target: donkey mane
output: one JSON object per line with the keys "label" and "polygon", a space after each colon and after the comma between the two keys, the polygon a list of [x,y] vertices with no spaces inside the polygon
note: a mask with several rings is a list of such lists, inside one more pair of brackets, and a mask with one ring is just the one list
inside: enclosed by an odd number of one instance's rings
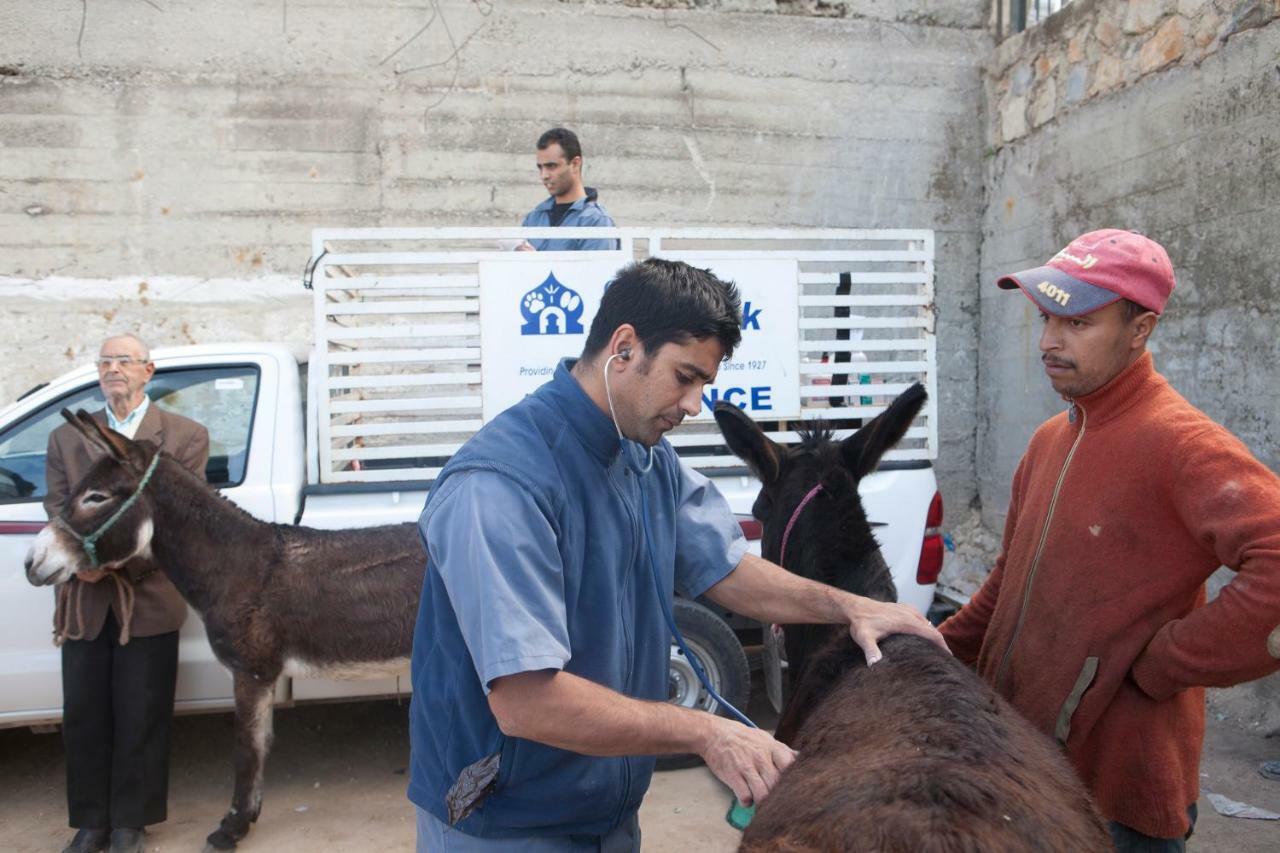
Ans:
{"label": "donkey mane", "polygon": [[816,419],[807,422],[801,426],[797,427],[796,432],[800,439],[799,449],[804,450],[816,450],[821,446],[833,440],[834,434],[832,426],[825,419]]}
{"label": "donkey mane", "polygon": [[161,450],[162,464],[166,465],[166,474],[185,480],[192,496],[204,496],[211,508],[257,528],[263,527],[291,529],[297,529],[294,525],[264,521],[254,516],[237,503],[215,488],[211,487],[205,479],[192,472],[166,451]]}

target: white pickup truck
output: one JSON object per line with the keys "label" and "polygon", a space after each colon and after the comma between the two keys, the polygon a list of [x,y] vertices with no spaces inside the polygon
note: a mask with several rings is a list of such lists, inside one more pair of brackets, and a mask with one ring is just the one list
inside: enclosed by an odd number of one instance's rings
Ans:
{"label": "white pickup truck", "polygon": [[[321,528],[368,526],[416,520],[445,452],[375,440],[394,421],[367,411],[418,412],[396,429],[433,431],[434,419],[458,418],[457,407],[477,406],[465,422],[474,428],[485,419],[478,415],[479,398],[470,403],[449,383],[448,409],[408,403],[435,399],[421,389],[423,383],[392,379],[385,369],[359,381],[361,359],[386,363],[386,326],[354,326],[368,329],[378,351],[360,350],[350,343],[352,326],[332,323],[333,317],[361,315],[353,309],[376,304],[376,299],[335,300],[333,292],[358,293],[349,277],[324,286],[325,265],[317,263],[316,344],[305,357],[279,344],[215,344],[157,350],[153,354],[157,369],[148,391],[157,405],[195,419],[209,428],[211,448],[207,481],[257,518]],[[53,591],[29,586],[21,566],[32,539],[47,521],[41,500],[45,493],[45,451],[49,433],[62,423],[60,409],[103,407],[95,371],[89,364],[31,390],[0,411],[0,726],[42,726],[61,720],[60,652],[51,643]],[[924,428],[917,434],[922,448],[885,459],[879,472],[862,481],[863,500],[903,599],[925,612],[932,605],[933,585],[942,562],[941,507],[927,447],[937,430]],[[750,689],[746,647],[760,643],[760,626],[695,602],[681,602],[676,613],[691,650],[701,658],[722,695],[738,705]],[[233,707],[230,674],[214,658],[195,612],[181,631],[177,710],[190,712]],[[843,346],[852,353],[848,334],[827,339],[809,336],[804,415],[867,416],[897,391],[890,380],[857,388],[859,394],[876,394],[845,401],[827,383],[839,364],[822,364],[821,354]],[[759,484],[736,461],[716,448],[706,427],[682,427],[672,437],[683,454],[687,445],[689,462],[711,476],[741,518],[748,536],[758,538],[758,526],[748,518]],[[332,681],[281,677],[276,701],[282,703],[408,693],[408,680]],[[881,372],[923,378],[932,390],[933,333],[922,323],[900,349],[918,354],[900,366],[851,362],[853,385]],[[673,648],[671,701],[704,707],[714,706],[680,653]],[[449,312],[477,314],[456,274],[447,297]],[[417,387],[415,399],[378,394],[388,383],[404,381]],[[487,370],[477,347],[466,347],[464,358]],[[446,322],[449,335],[474,335],[479,331]],[[417,323],[412,333],[417,346],[432,333]],[[335,358],[334,337],[344,337],[343,358]],[[913,301],[907,308],[932,311],[930,301]],[[777,440],[788,440],[790,425],[778,424]],[[521,232],[486,228],[505,239]],[[328,245],[333,235],[320,234],[317,246]],[[338,256],[348,270],[352,253]],[[364,311],[365,316],[385,317],[388,312]],[[398,272],[397,287],[407,286],[405,275]],[[398,307],[419,311],[402,299]]]}

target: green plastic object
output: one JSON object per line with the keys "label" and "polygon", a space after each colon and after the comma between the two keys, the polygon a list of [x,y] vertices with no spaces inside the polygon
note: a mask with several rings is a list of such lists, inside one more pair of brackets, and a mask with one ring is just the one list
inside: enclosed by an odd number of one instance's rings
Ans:
{"label": "green plastic object", "polygon": [[726,820],[730,825],[739,830],[745,830],[753,818],[756,810],[755,806],[745,806],[740,801],[735,798],[726,816]]}

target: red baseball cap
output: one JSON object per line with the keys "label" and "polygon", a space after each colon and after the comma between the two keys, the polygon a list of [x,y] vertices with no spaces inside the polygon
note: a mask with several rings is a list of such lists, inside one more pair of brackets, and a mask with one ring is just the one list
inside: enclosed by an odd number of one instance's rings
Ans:
{"label": "red baseball cap", "polygon": [[1075,317],[1090,313],[1124,298],[1161,315],[1175,284],[1172,266],[1164,247],[1137,232],[1115,229],[1104,229],[1087,233],[1075,239],[1043,266],[1004,276],[997,280],[997,286],[1006,289],[1020,288],[1043,311],[1056,316]]}

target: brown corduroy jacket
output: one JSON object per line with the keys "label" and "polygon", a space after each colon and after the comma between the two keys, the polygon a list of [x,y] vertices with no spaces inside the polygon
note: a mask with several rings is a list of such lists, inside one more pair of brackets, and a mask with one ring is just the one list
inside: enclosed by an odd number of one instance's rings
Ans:
{"label": "brown corduroy jacket", "polygon": [[[166,575],[148,559],[135,559],[121,569],[132,579],[141,578],[134,586],[136,597],[128,635],[138,637],[153,636],[177,630],[186,621],[187,605]],[[72,491],[103,453],[67,423],[52,432],[49,439],[46,466],[48,491],[43,503],[50,518],[60,514]],[[189,470],[203,478],[209,452],[208,430],[197,422],[163,410],[153,402],[142,418],[133,439],[155,443]],[[101,631],[109,608],[120,626],[125,624],[115,592],[116,584],[107,579],[91,584],[74,578],[65,583],[72,586],[70,601],[79,598],[78,607],[83,620],[77,632],[86,640],[95,639]],[[106,412],[102,410],[93,414],[101,422],[107,424]]]}
{"label": "brown corduroy jacket", "polygon": [[[1267,651],[1267,636],[1280,620],[1280,478],[1254,458],[1240,441],[1186,401],[1155,370],[1146,354],[1103,388],[1075,401],[1075,417],[1059,414],[1038,428],[1015,474],[1001,554],[992,573],[969,603],[940,627],[951,649],[1033,722],[1061,743],[1105,816],[1151,836],[1170,838],[1186,833],[1188,806],[1199,798],[1198,770],[1205,723],[1204,686],[1229,686],[1276,672],[1280,665]],[[1205,582],[1221,564],[1236,570],[1236,577],[1206,606]]]}

